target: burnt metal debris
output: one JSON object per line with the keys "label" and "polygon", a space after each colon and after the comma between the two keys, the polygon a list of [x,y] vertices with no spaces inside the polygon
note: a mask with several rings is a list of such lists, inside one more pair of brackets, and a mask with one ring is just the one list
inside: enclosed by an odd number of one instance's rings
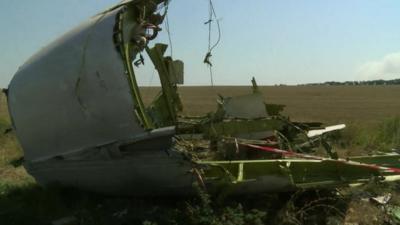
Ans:
{"label": "burnt metal debris", "polygon": [[[194,193],[193,184],[199,183],[210,192],[217,192],[223,188],[233,194],[287,191],[302,188],[334,187],[363,184],[373,179],[380,181],[394,181],[400,179],[399,155],[366,156],[340,159],[329,143],[328,133],[345,128],[343,124],[324,128],[321,123],[310,123],[294,122],[282,115],[283,105],[266,104],[255,80],[248,95],[231,97],[219,96],[217,111],[200,117],[182,116],[182,105],[178,92],[178,85],[184,82],[184,63],[164,55],[168,45],[156,44],[151,48],[149,42],[157,36],[165,16],[163,9],[169,2],[162,0],[127,0],[95,16],[61,37],[28,60],[17,72],[9,85],[8,94],[8,103],[14,129],[25,153],[25,168],[42,186],[56,183],[66,186],[115,195],[188,195]],[[162,89],[150,106],[145,107],[132,64],[142,52],[147,52],[159,75]],[[325,157],[316,156],[315,149],[326,149]]]}

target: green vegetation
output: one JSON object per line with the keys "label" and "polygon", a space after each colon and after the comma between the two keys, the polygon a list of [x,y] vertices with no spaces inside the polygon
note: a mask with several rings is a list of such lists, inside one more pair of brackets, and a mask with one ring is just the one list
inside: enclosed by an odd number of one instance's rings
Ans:
{"label": "green vegetation", "polygon": [[380,122],[376,123],[357,124],[355,123],[349,124],[347,128],[343,132],[339,133],[333,138],[336,148],[343,149],[347,150],[346,154],[353,156],[357,155],[374,154],[386,153],[391,151],[400,150],[400,116],[385,119]]}
{"label": "green vegetation", "polygon": [[[60,219],[71,220],[70,224],[108,224],[144,224],[149,225],[160,224],[191,224],[195,225],[212,224],[230,224],[234,225],[245,224],[335,224],[347,223],[372,224],[396,223],[381,210],[382,206],[364,200],[390,191],[393,196],[391,201],[392,205],[400,205],[400,197],[398,184],[385,185],[373,183],[356,189],[343,189],[339,191],[316,190],[299,192],[237,197],[211,196],[198,187],[198,196],[189,199],[161,198],[147,199],[110,197],[57,187],[43,188],[37,185],[33,178],[28,175],[21,164],[22,151],[16,140],[14,132],[2,133],[10,127],[10,120],[8,116],[4,95],[0,95],[0,224],[10,225],[39,224],[49,224]],[[359,87],[336,89],[315,87],[261,87],[270,103],[283,103],[289,105],[286,113],[295,119],[324,121],[329,123],[344,122],[348,124],[348,128],[338,135],[335,145],[343,156],[350,155],[357,155],[387,151],[400,146],[400,106],[397,99],[400,92],[397,88],[381,89]],[[183,88],[183,100],[189,113],[197,114],[214,109],[215,92],[219,92],[226,95],[248,91],[248,87],[221,87],[211,90],[205,88]],[[144,90],[150,93],[154,90]]]}

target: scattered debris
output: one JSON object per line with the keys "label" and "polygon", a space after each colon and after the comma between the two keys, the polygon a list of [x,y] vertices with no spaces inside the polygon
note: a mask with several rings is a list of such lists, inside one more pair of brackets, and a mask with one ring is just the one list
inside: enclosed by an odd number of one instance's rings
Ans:
{"label": "scattered debris", "polygon": [[372,197],[371,199],[372,201],[381,205],[385,205],[389,202],[392,197],[392,194],[391,193],[387,193],[387,194],[375,197]]}
{"label": "scattered debris", "polygon": [[[184,63],[165,55],[168,45],[162,44],[148,45],[161,31],[160,27],[166,15],[160,11],[167,6],[167,0],[127,0],[97,15],[60,38],[27,61],[18,71],[10,83],[7,96],[13,128],[24,151],[25,166],[30,174],[42,185],[57,183],[66,186],[115,195],[153,196],[158,195],[194,195],[193,183],[199,180],[204,188],[212,193],[221,193],[222,188],[232,194],[240,194],[287,191],[304,188],[334,188],[342,186],[356,186],[374,180],[385,182],[400,180],[399,154],[356,157],[341,160],[329,142],[330,134],[344,128],[344,124],[325,127],[320,122],[296,122],[281,114],[283,105],[265,103],[254,77],[248,94],[239,96],[220,96],[217,110],[203,116],[182,116],[183,107],[178,92],[178,86],[184,82]],[[157,70],[161,83],[161,90],[148,108],[144,105],[141,92],[136,80],[134,62],[138,65],[143,63],[142,52],[146,52]],[[209,19],[216,18],[215,11],[211,7]],[[211,49],[217,44],[211,47],[205,61],[210,64]],[[323,155],[317,155],[317,149],[325,149]],[[126,212],[118,212],[115,216],[123,216]],[[374,201],[383,202],[387,200],[378,198]]]}
{"label": "scattered debris", "polygon": [[127,215],[128,213],[128,209],[124,209],[124,210],[117,212],[114,213],[113,216],[119,218],[121,218]]}
{"label": "scattered debris", "polygon": [[78,221],[76,217],[72,216],[67,216],[69,217],[64,217],[59,219],[52,222],[52,225],[72,225],[77,224]]}

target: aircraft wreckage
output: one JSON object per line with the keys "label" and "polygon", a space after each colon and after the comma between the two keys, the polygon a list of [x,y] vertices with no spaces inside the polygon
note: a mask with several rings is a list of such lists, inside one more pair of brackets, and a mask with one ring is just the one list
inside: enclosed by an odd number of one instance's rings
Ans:
{"label": "aircraft wreckage", "polygon": [[[25,168],[42,185],[58,184],[107,194],[144,196],[153,195],[186,195],[194,193],[193,183],[197,183],[211,192],[218,192],[224,189],[233,194],[271,192],[293,190],[297,188],[333,187],[366,183],[373,179],[381,181],[400,180],[399,155],[370,156],[339,159],[325,138],[327,133],[344,128],[344,124],[323,128],[320,123],[307,123],[293,122],[280,113],[284,106],[265,103],[254,79],[253,86],[248,95],[232,97],[220,97],[217,110],[202,117],[181,116],[182,106],[177,90],[179,84],[183,83],[183,62],[164,55],[168,45],[159,44],[149,47],[149,42],[157,36],[165,15],[161,11],[166,2],[161,0],[127,0],[97,15],[61,37],[29,59],[16,73],[8,88],[8,102],[14,130],[25,154]],[[146,52],[158,72],[162,88],[149,107],[145,107],[136,79],[132,63],[142,50]],[[321,146],[327,151],[326,157],[315,156],[312,151]]]}

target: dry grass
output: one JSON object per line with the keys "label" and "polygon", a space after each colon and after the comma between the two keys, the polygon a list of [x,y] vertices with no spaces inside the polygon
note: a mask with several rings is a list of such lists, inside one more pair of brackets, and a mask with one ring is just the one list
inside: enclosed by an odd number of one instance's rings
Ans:
{"label": "dry grass", "polygon": [[7,105],[5,96],[2,93],[0,96],[0,176],[2,184],[8,183],[17,184],[22,184],[26,182],[30,182],[34,180],[28,175],[23,167],[14,167],[15,163],[22,157],[22,150],[19,145],[13,132],[5,134],[4,131],[10,127],[10,119],[8,113]]}
{"label": "dry grass", "polygon": [[375,224],[377,225],[384,224],[384,214],[382,214],[380,209],[370,202],[368,201],[356,200],[349,203],[348,209],[346,213],[345,223],[350,224]]}

